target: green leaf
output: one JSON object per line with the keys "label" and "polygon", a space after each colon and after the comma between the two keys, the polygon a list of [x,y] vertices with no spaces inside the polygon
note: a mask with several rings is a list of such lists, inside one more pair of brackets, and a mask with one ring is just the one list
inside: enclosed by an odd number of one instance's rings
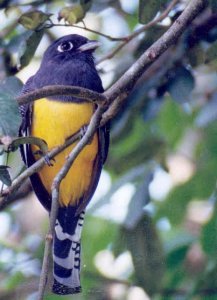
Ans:
{"label": "green leaf", "polygon": [[75,24],[79,22],[83,19],[85,15],[85,11],[82,6],[83,5],[76,4],[68,7],[65,7],[61,9],[58,15],[58,19],[59,21],[63,19],[65,22],[71,25]]}
{"label": "green leaf", "polygon": [[165,5],[168,1],[166,0],[140,0],[139,3],[139,22],[143,24],[148,22],[152,20],[156,15]]}
{"label": "green leaf", "polygon": [[25,277],[22,272],[17,272],[9,276],[7,277],[9,277],[5,284],[7,289],[11,291],[12,290],[17,287],[21,285],[20,284],[24,282],[25,278]]}
{"label": "green leaf", "polygon": [[8,77],[1,81],[0,82],[0,91],[7,93],[14,97],[17,97],[18,93],[20,93],[21,90],[23,86],[23,84],[21,80],[14,76],[12,77]]}
{"label": "green leaf", "polygon": [[4,182],[2,183],[8,186],[10,186],[12,182],[8,169],[9,167],[4,165],[0,165],[0,181]]}
{"label": "green leaf", "polygon": [[215,214],[213,218],[202,228],[201,239],[204,251],[209,255],[216,256],[217,242],[217,214]]}
{"label": "green leaf", "polygon": [[150,133],[149,127],[145,125],[144,121],[141,117],[137,117],[135,121],[131,125],[130,121],[130,127],[126,136],[118,141],[113,146],[110,150],[110,155],[107,166],[111,168],[112,172],[121,173],[125,172],[130,169],[141,164],[157,155],[164,147],[162,139],[157,136],[153,137]]}
{"label": "green leaf", "polygon": [[217,194],[216,190],[212,197],[216,199],[211,199],[215,201],[215,205],[213,214],[210,220],[202,227],[201,234],[201,243],[204,251],[210,256],[216,257],[217,243]]}
{"label": "green leaf", "polygon": [[189,248],[189,245],[184,245],[179,247],[178,247],[171,252],[169,254],[167,257],[167,267],[171,269],[180,265],[184,260],[186,256],[187,252]]}
{"label": "green leaf", "polygon": [[41,138],[28,136],[29,137],[21,137],[14,139],[10,145],[8,150],[14,152],[12,151],[16,151],[18,149],[20,145],[28,144],[37,145],[39,148],[42,154],[45,155],[47,153],[48,149],[47,142],[42,139]]}
{"label": "green leaf", "polygon": [[[204,291],[207,293],[204,293],[204,297],[199,298],[197,299],[212,300],[216,300],[217,279],[217,263],[216,259],[209,261],[209,263],[207,263],[207,267],[204,273],[202,273],[200,277],[201,277],[196,284],[194,288],[194,291],[195,295],[198,295],[198,291]],[[192,297],[192,299],[196,299],[198,297]],[[210,292],[210,297],[209,295]]]}
{"label": "green leaf", "polygon": [[189,123],[189,116],[185,114],[181,106],[176,103],[177,102],[172,101],[170,97],[167,97],[166,101],[164,102],[161,110],[158,117],[157,123],[160,131],[165,138],[169,145],[170,146],[174,147],[179,142],[185,131],[186,127]]}
{"label": "green leaf", "polygon": [[30,61],[34,55],[43,35],[43,30],[39,31],[32,31],[30,30],[23,33],[12,38],[8,46],[8,49],[11,54],[14,61],[15,62],[11,62],[15,65],[18,65],[19,70],[29,64]]}
{"label": "green leaf", "polygon": [[181,67],[173,70],[171,74],[168,75],[172,77],[171,78],[168,83],[167,87],[168,91],[171,95],[172,98],[176,101],[180,103],[182,103],[186,102],[190,100],[191,93],[194,87],[195,83],[194,78],[189,70],[183,67]]}
{"label": "green leaf", "polygon": [[52,15],[53,14],[47,14],[41,11],[37,10],[36,10],[34,11],[33,11],[22,14],[18,21],[21,25],[23,25],[26,29],[31,30],[35,30],[42,26],[47,20],[49,20]]}
{"label": "green leaf", "polygon": [[[215,187],[216,181],[216,161],[211,161],[206,163],[206,165],[198,169],[196,174],[187,182],[173,189],[169,194],[166,200],[159,206],[159,210],[157,214],[157,218],[162,217],[167,217],[173,225],[178,224],[185,218],[185,214],[188,203],[193,199],[205,199],[209,197],[212,193]],[[209,178],[209,180],[206,179]]]}
{"label": "green leaf", "polygon": [[20,80],[15,77],[8,77],[0,83],[0,108],[1,106],[0,113],[0,136],[16,136],[18,133],[19,127],[21,123],[21,119],[20,114],[18,109],[18,105],[15,99],[15,98],[19,93],[22,87],[22,84]]}
{"label": "green leaf", "polygon": [[85,223],[84,230],[82,234],[83,253],[84,255],[83,262],[86,266],[86,270],[89,271],[87,270],[93,271],[94,267],[94,263],[93,261],[94,257],[98,251],[108,248],[109,243],[110,245],[115,238],[117,234],[117,225],[107,220],[95,217],[89,216],[91,215],[86,215],[85,219]]}
{"label": "green leaf", "polygon": [[137,281],[137,283],[141,286],[151,295],[159,290],[161,286],[161,282],[164,271],[164,263],[162,246],[160,242],[155,228],[151,218],[146,214],[143,219],[138,223],[136,227],[131,230],[123,229],[121,235],[126,241],[127,247],[131,253],[135,270],[135,274]]}

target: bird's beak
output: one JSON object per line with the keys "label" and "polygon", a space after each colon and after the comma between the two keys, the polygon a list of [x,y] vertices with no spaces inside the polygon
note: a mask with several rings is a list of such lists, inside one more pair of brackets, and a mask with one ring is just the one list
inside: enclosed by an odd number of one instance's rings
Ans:
{"label": "bird's beak", "polygon": [[80,52],[84,52],[90,50],[94,50],[100,46],[101,44],[100,42],[93,40],[91,41],[89,41],[78,48],[78,49]]}

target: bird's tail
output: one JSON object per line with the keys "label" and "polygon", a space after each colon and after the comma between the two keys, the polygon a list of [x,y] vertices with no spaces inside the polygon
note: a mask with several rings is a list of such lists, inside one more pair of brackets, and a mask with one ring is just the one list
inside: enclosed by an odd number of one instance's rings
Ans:
{"label": "bird's tail", "polygon": [[71,207],[60,207],[58,217],[56,222],[53,253],[53,258],[54,266],[53,270],[54,282],[52,289],[54,293],[61,295],[73,294],[81,292],[80,277],[80,256],[81,246],[80,242],[83,223],[84,217],[84,211],[77,216],[75,216],[75,208]]}

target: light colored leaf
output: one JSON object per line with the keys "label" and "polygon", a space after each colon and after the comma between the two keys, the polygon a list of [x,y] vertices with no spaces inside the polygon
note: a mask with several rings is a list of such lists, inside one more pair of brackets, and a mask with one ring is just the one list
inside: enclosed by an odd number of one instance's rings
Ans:
{"label": "light colored leaf", "polygon": [[35,30],[42,26],[52,15],[53,14],[47,14],[41,11],[37,10],[36,10],[34,11],[33,11],[22,14],[18,21],[21,25],[23,25],[26,29],[31,30]]}
{"label": "light colored leaf", "polygon": [[8,49],[12,56],[12,62],[15,67],[17,65],[19,69],[20,69],[28,65],[34,54],[40,42],[43,35],[43,30],[38,31],[34,31],[28,30],[30,31],[25,31],[25,32],[12,38],[8,46]]}
{"label": "light colored leaf", "polygon": [[1,106],[0,115],[0,136],[16,136],[18,133],[19,127],[21,123],[21,119],[20,114],[18,109],[18,105],[15,99],[22,87],[22,84],[20,80],[19,80],[15,77],[9,77],[4,80],[5,81],[0,82],[0,108]]}
{"label": "light colored leaf", "polygon": [[59,21],[63,19],[65,22],[71,25],[72,25],[79,22],[84,18],[85,14],[85,12],[82,6],[78,4],[76,4],[71,6],[62,8],[60,12],[59,11],[58,19]]}

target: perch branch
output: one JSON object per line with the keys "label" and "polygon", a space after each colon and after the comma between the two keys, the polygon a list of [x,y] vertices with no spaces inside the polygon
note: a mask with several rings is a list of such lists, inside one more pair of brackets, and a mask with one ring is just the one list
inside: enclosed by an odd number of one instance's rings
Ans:
{"label": "perch branch", "polygon": [[136,30],[131,34],[122,38],[122,43],[120,43],[117,47],[107,54],[99,59],[97,62],[97,64],[98,64],[108,59],[110,59],[114,57],[118,52],[132,40],[136,37],[142,33],[146,30],[160,22],[166,18],[171,10],[175,5],[178,1],[179,0],[173,0],[168,6],[166,10],[156,18],[152,20],[148,23]]}
{"label": "perch branch", "polygon": [[95,103],[102,102],[107,100],[104,95],[85,88],[84,88],[73,86],[53,85],[55,86],[46,86],[41,88],[22,95],[16,98],[19,105],[22,105],[30,102],[39,99],[47,97],[63,95],[73,96],[80,99],[83,99],[91,101]]}

